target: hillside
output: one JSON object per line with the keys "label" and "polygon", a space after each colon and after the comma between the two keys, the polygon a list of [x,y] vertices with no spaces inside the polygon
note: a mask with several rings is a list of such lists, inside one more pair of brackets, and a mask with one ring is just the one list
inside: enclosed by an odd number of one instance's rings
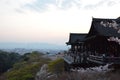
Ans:
{"label": "hillside", "polygon": [[[119,80],[120,78],[120,70],[114,71],[110,69],[108,69],[108,65],[97,67],[89,68],[85,69],[81,68],[77,69],[72,69],[71,72],[65,72],[64,69],[64,62],[60,57],[58,53],[57,57],[58,56],[57,58],[54,54],[52,58],[56,57],[56,58],[52,60],[48,57],[50,56],[45,56],[45,55],[39,52],[35,51],[31,53],[27,53],[23,55],[17,55],[16,61],[13,63],[11,65],[8,69],[5,70],[8,71],[0,75],[0,80]],[[4,59],[6,61],[7,57],[5,55],[11,55],[11,53],[7,53],[2,51],[1,52],[0,56],[4,54],[4,55],[6,58],[0,58],[1,60]],[[16,55],[10,59],[9,60],[10,63],[12,59],[13,60],[15,60],[14,58]],[[8,62],[8,61],[6,62],[7,64]],[[16,54],[18,53],[13,53]],[[5,64],[4,61],[3,63]],[[1,69],[2,71],[2,68]]]}
{"label": "hillside", "polygon": [[[19,61],[14,64],[9,70],[9,71],[6,72],[2,75],[1,76],[0,80],[34,80],[34,78],[36,74],[39,70],[42,65],[46,63],[46,64],[51,60],[49,59],[44,57],[43,59],[42,55],[43,57],[43,54],[35,51],[36,52],[29,53],[23,54],[25,55],[20,56]],[[6,59],[5,57],[4,59]]]}

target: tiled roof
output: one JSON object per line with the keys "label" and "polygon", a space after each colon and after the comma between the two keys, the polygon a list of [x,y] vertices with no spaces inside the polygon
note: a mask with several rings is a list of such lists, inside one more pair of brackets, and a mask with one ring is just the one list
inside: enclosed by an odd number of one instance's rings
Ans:
{"label": "tiled roof", "polygon": [[83,42],[85,37],[86,37],[87,34],[85,33],[70,33],[69,42],[68,40],[67,44],[73,44],[77,42]]}
{"label": "tiled roof", "polygon": [[99,35],[111,37],[120,37],[120,19],[119,18],[115,19],[103,19],[97,18],[93,18],[90,31],[89,32],[87,36],[87,37],[96,36],[94,35]]}

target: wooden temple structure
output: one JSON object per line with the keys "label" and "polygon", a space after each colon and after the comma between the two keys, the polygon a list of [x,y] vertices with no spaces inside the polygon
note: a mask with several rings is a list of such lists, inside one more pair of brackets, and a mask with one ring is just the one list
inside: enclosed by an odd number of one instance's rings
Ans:
{"label": "wooden temple structure", "polygon": [[120,18],[114,19],[105,19],[97,18],[93,18],[92,20],[91,27],[88,33],[70,33],[69,41],[66,44],[71,46],[70,50],[68,50],[68,53],[64,55],[64,60],[66,64],[73,66],[81,67],[81,65],[85,65],[93,63],[101,65],[108,64],[108,63],[113,64],[120,64]]}

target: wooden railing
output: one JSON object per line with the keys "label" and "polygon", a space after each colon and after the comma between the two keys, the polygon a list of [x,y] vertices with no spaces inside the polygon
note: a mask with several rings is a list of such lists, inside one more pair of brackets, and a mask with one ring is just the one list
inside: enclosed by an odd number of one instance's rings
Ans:
{"label": "wooden railing", "polygon": [[101,61],[103,61],[103,57],[102,56],[98,56],[90,55],[89,58],[90,59]]}
{"label": "wooden railing", "polygon": [[116,63],[120,63],[120,57],[106,57],[105,60],[106,62],[111,63],[109,62]]}
{"label": "wooden railing", "polygon": [[87,59],[82,58],[85,56],[81,55],[79,56],[73,53],[67,53],[69,54],[65,54],[63,58],[64,58],[64,60],[71,64],[74,63],[81,63],[85,61],[90,61],[102,64],[111,63],[120,64],[120,57],[116,57],[104,56],[100,55],[102,56],[89,55],[87,58]]}
{"label": "wooden railing", "polygon": [[98,56],[90,55],[89,58],[89,60],[95,61],[98,62],[98,61],[102,63],[113,63],[120,64],[120,57],[110,57]]}
{"label": "wooden railing", "polygon": [[63,55],[63,58],[67,63],[72,64],[74,62],[74,58],[69,55],[65,55],[64,57]]}
{"label": "wooden railing", "polygon": [[80,56],[77,55],[73,53],[69,53],[67,54],[66,54],[63,56],[64,60],[68,62],[69,63],[80,63],[81,62],[80,59],[81,61]]}

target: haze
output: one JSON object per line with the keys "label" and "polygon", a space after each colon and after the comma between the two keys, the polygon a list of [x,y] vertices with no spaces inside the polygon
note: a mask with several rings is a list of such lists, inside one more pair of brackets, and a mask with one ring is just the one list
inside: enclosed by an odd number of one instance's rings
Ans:
{"label": "haze", "polygon": [[91,23],[92,17],[99,18],[116,18],[120,16],[120,0],[0,0],[0,43],[14,42],[21,43],[49,43],[51,44],[64,45],[66,41],[67,42],[69,37],[69,33],[86,33],[88,32],[91,25]]}

